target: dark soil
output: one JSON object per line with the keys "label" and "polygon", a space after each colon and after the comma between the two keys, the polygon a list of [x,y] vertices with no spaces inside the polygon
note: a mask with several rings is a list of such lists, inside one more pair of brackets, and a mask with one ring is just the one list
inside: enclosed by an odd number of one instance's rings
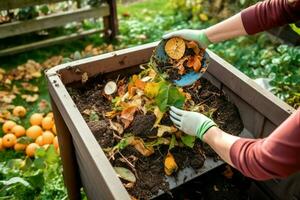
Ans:
{"label": "dark soil", "polygon": [[[130,146],[123,149],[112,158],[110,156],[110,161],[113,166],[126,167],[134,172],[138,180],[132,188],[125,182],[123,182],[129,193],[131,195],[139,199],[148,199],[157,194],[159,190],[168,191],[169,186],[164,177],[164,159],[168,152],[168,146],[155,146],[155,153],[148,157],[145,157],[134,148]],[[115,146],[120,141],[120,137],[116,137],[117,133],[110,129],[110,123],[105,117],[104,113],[111,111],[111,99],[107,99],[102,93],[105,83],[111,80],[102,76],[88,81],[86,84],[77,86],[68,87],[69,92],[77,106],[100,145],[103,149]],[[219,127],[225,131],[232,134],[237,135],[242,131],[243,125],[237,109],[232,103],[228,101],[225,95],[208,81],[203,78],[192,87],[184,88],[184,90],[189,92],[195,104],[200,104],[202,109],[200,112],[210,115]],[[186,147],[174,147],[171,151],[180,170],[181,169],[190,166],[196,170],[202,167],[207,156],[213,156],[216,160],[218,158],[211,148],[205,145],[198,139],[197,139],[193,149]],[[131,133],[141,138],[145,141],[149,141],[153,140],[150,136],[156,135],[157,130],[152,128],[156,119],[154,114],[143,115],[142,113],[137,113],[134,120],[128,128],[124,130],[124,133]],[[172,122],[167,115],[160,122],[164,125],[171,125]],[[93,121],[87,111],[95,111],[98,118]]]}

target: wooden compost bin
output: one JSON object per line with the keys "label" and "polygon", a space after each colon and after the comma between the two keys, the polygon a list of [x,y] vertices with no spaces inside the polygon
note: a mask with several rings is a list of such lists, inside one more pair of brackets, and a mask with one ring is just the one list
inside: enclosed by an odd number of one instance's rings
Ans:
{"label": "wooden compost bin", "polygon": [[[58,133],[61,155],[63,163],[64,178],[70,199],[80,199],[80,194],[79,190],[82,185],[89,199],[130,199],[129,195],[119,179],[116,175],[113,168],[103,152],[66,89],[65,85],[80,81],[83,73],[87,73],[90,78],[99,74],[128,69],[137,69],[139,65],[148,62],[153,51],[157,43],[152,43],[84,59],[60,65],[47,71],[48,86],[52,102],[52,106]],[[270,93],[259,86],[248,77],[212,52],[208,50],[211,60],[209,67],[204,77],[209,80],[221,90],[223,90],[229,98],[238,108],[245,128],[242,133],[244,136],[257,138],[267,136],[292,113],[294,109]],[[281,181],[274,180],[261,183],[258,187],[262,187],[271,194],[281,199],[285,199],[288,192],[291,194],[297,190],[281,190],[286,186],[300,179],[294,177]],[[168,178],[171,189],[209,170],[222,164],[222,161],[214,161],[207,159],[203,167],[200,171],[191,173],[187,169],[180,172],[178,181],[174,185],[174,178]],[[187,175],[188,179],[181,178]]]}

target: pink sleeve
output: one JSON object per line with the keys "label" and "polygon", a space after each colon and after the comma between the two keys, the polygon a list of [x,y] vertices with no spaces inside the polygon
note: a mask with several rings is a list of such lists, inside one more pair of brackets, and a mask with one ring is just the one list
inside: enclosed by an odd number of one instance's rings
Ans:
{"label": "pink sleeve", "polygon": [[264,180],[274,178],[282,178],[292,174],[300,170],[300,109],[299,109],[286,120],[271,134],[267,138],[261,139],[239,139],[233,144],[230,150],[230,157],[234,166],[246,176],[259,180]]}
{"label": "pink sleeve", "polygon": [[259,2],[252,6],[243,10],[241,13],[242,21],[245,29],[248,34],[253,34],[270,29],[276,27],[280,26],[300,20],[300,0],[264,0],[266,1]]}

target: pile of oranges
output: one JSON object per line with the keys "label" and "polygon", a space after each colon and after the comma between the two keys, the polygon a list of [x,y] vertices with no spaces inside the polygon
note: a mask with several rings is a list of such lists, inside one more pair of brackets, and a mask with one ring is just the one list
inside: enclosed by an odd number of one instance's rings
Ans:
{"label": "pile of oranges", "polygon": [[[0,150],[9,149],[7,148],[12,148],[16,151],[25,151],[26,155],[30,157],[34,157],[36,148],[48,148],[52,143],[54,146],[58,153],[59,152],[58,139],[56,135],[56,127],[54,123],[53,113],[49,112],[45,117],[43,113],[35,113],[30,116],[30,127],[26,129],[22,126],[13,121],[9,120],[4,123],[2,127],[4,134],[2,138],[0,136]],[[20,117],[24,117],[26,114],[26,109],[22,106],[16,106],[13,111],[13,115]],[[32,142],[28,144],[20,142],[22,137],[28,139]]]}

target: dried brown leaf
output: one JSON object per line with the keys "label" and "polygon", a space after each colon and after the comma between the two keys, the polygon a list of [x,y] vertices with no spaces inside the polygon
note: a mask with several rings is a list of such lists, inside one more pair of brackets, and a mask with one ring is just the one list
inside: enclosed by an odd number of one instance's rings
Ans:
{"label": "dried brown leaf", "polygon": [[178,167],[176,163],[175,159],[171,153],[169,152],[166,157],[164,163],[164,170],[166,174],[166,175],[170,176],[170,175],[178,170]]}
{"label": "dried brown leaf", "polygon": [[38,100],[39,96],[38,94],[28,95],[29,94],[24,94],[22,95],[21,96],[22,100],[23,99],[27,102],[34,102]]}

